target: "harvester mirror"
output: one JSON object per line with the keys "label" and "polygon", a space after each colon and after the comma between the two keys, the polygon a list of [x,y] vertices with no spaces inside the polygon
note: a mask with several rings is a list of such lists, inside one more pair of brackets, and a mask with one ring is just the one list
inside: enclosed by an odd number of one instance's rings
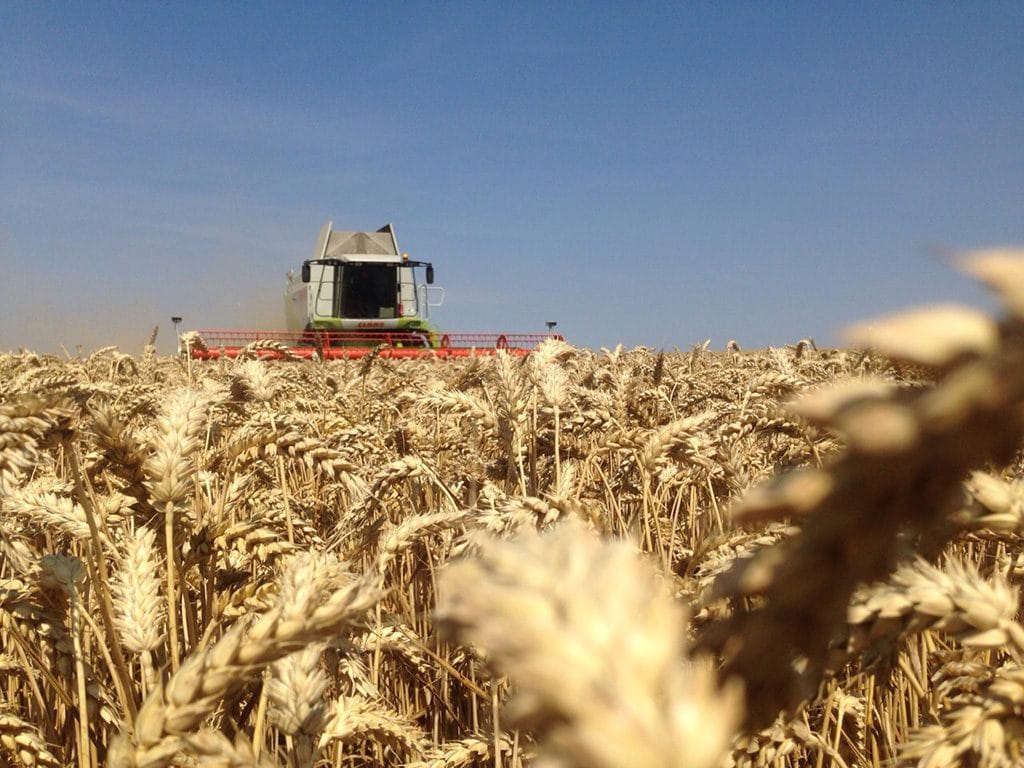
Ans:
{"label": "harvester mirror", "polygon": [[426,280],[427,284],[433,284],[434,280],[434,269],[432,264],[428,264],[426,268]]}
{"label": "harvester mirror", "polygon": [[302,266],[301,271],[301,279],[304,284],[310,282],[311,276],[311,272],[309,263],[305,262]]}

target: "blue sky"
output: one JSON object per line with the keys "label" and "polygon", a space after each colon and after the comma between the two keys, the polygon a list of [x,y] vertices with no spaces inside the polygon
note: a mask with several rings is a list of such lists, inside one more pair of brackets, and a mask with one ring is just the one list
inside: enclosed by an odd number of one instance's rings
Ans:
{"label": "blue sky", "polygon": [[709,337],[716,348],[735,338],[744,347],[791,343],[806,335],[834,344],[844,324],[930,300],[984,301],[982,293],[943,261],[951,249],[1024,243],[1024,3],[783,3],[553,4],[7,3],[0,7],[0,349],[119,346],[138,353],[153,325],[161,325],[161,351],[174,348],[169,316],[183,315],[183,327],[283,327],[283,274],[310,256],[319,226],[332,218],[337,228],[373,229],[392,221],[402,249],[434,263],[447,300],[434,319],[447,330],[537,331],[554,319],[570,341],[585,346],[688,347]]}

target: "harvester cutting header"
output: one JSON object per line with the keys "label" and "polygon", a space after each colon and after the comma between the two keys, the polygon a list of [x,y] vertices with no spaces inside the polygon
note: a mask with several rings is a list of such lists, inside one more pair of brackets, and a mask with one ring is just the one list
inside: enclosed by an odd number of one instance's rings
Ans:
{"label": "harvester cutting header", "polygon": [[375,232],[332,230],[333,222],[326,223],[319,234],[312,258],[303,262],[298,274],[288,272],[285,296],[286,331],[234,330],[201,330],[182,337],[189,352],[195,358],[235,357],[245,351],[264,357],[291,357],[358,358],[374,350],[382,357],[461,357],[492,353],[499,348],[522,355],[553,334],[443,333],[430,324],[430,310],[443,302],[444,290],[433,286],[435,269],[431,263],[412,260],[398,249],[394,228],[389,223]]}

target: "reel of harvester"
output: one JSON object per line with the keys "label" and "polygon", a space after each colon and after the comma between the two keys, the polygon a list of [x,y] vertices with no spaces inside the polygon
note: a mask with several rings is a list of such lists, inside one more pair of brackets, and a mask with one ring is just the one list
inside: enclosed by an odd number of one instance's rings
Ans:
{"label": "reel of harvester", "polygon": [[462,358],[495,354],[499,350],[516,355],[526,355],[545,339],[562,337],[554,334],[453,333],[424,335],[386,332],[363,333],[342,331],[291,332],[252,330],[199,330],[182,335],[182,347],[192,358],[210,360],[222,357],[234,358],[248,356],[269,359],[359,359],[371,353],[387,358]]}

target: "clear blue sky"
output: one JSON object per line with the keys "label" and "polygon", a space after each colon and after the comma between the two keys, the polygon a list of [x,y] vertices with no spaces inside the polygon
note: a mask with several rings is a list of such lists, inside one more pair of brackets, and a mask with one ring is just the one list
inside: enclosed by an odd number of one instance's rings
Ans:
{"label": "clear blue sky", "polygon": [[393,221],[403,250],[434,263],[448,299],[434,319],[449,330],[541,330],[548,319],[578,345],[682,347],[711,338],[714,346],[786,344],[808,335],[829,344],[849,322],[931,299],[979,302],[983,294],[942,263],[944,250],[1024,242],[1024,3],[824,3],[512,4],[15,3],[0,7],[0,349],[115,345],[138,353],[153,325],[161,324],[161,350],[173,349],[170,315],[184,315],[184,327],[283,327],[283,275],[311,254],[318,229],[329,218],[340,228],[373,229]]}

